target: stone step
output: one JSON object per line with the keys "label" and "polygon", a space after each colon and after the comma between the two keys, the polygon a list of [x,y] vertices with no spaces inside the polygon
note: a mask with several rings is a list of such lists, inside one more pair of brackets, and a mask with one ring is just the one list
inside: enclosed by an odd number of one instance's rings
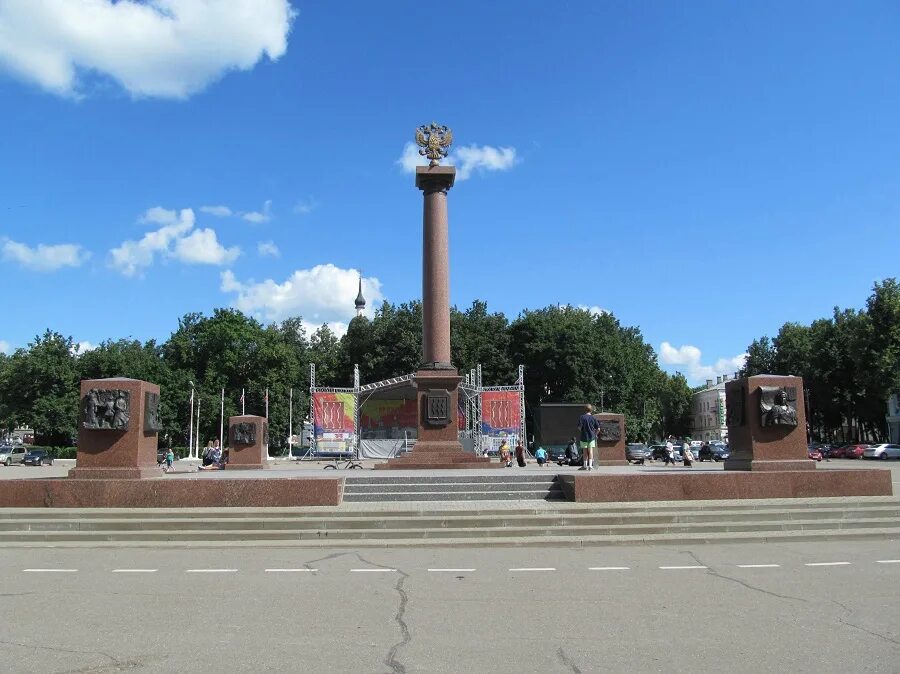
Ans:
{"label": "stone step", "polygon": [[551,490],[524,490],[512,491],[499,489],[494,491],[463,491],[459,492],[437,491],[423,491],[417,492],[405,491],[393,492],[371,491],[355,493],[345,493],[343,498],[344,502],[384,502],[407,501],[429,501],[433,502],[454,501],[507,500],[513,501],[526,500],[555,500],[566,501],[561,489]]}
{"label": "stone step", "polygon": [[403,492],[410,493],[420,492],[451,493],[478,491],[534,491],[540,489],[562,491],[561,486],[551,482],[544,483],[532,481],[526,482],[515,482],[511,481],[500,483],[443,483],[439,484],[431,483],[418,484],[410,483],[371,483],[363,484],[345,483],[344,496],[354,493],[399,493]]}
{"label": "stone step", "polygon": [[722,533],[708,532],[700,534],[675,534],[599,536],[569,536],[499,537],[487,539],[469,538],[416,539],[396,540],[371,539],[339,540],[326,537],[315,539],[267,541],[240,540],[222,541],[135,541],[111,540],[42,542],[38,541],[12,542],[1,544],[7,548],[43,548],[47,547],[76,549],[95,548],[122,549],[130,548],[215,549],[264,547],[269,548],[346,548],[350,549],[369,548],[482,548],[515,547],[569,547],[573,548],[648,545],[686,545],[709,544],[820,542],[831,541],[851,543],[855,541],[878,540],[893,540],[900,537],[900,526],[857,530],[845,529],[802,531],[726,532]]}
{"label": "stone step", "polygon": [[585,538],[634,536],[642,538],[667,535],[687,535],[703,538],[716,534],[802,533],[851,530],[859,532],[869,529],[900,534],[900,522],[887,523],[882,520],[859,520],[850,525],[843,521],[777,521],[750,523],[722,523],[679,525],[648,525],[543,527],[487,527],[451,529],[430,528],[302,530],[282,531],[248,529],[171,531],[164,530],[60,531],[52,532],[34,531],[0,532],[0,546],[12,543],[107,542],[150,542],[167,541],[176,542],[269,541],[374,540],[396,542],[423,539],[478,539],[511,538],[524,540],[536,537],[551,540],[555,538]]}
{"label": "stone step", "polygon": [[[177,509],[171,508],[0,508],[0,522],[19,519],[37,520],[45,519],[78,520],[97,518],[129,520],[140,520],[166,517],[203,519],[212,517],[218,519],[258,517],[329,518],[357,517],[440,516],[495,516],[497,511],[493,506],[460,509],[452,507],[443,507],[439,505],[411,506],[405,509],[373,507],[369,510],[334,507],[249,507]],[[785,499],[726,501],[630,502],[583,504],[566,503],[550,506],[527,504],[516,507],[516,515],[526,515],[635,514],[676,513],[682,516],[694,513],[792,512],[831,510],[844,511],[870,509],[900,508],[900,497],[831,497],[812,499]]]}
{"label": "stone step", "polygon": [[434,476],[397,476],[389,475],[367,476],[347,476],[345,484],[426,484],[465,483],[469,484],[486,483],[527,482],[556,482],[556,474],[535,474],[513,473],[508,475],[470,475]]}
{"label": "stone step", "polygon": [[148,529],[153,530],[308,530],[434,528],[451,529],[455,528],[548,527],[641,525],[677,525],[720,522],[743,523],[781,521],[844,521],[850,523],[860,520],[900,520],[900,508],[861,511],[833,510],[803,513],[792,511],[730,513],[716,512],[685,514],[559,514],[548,513],[544,515],[504,513],[491,516],[459,514],[453,516],[363,515],[355,517],[332,517],[325,515],[316,518],[270,517],[225,518],[151,517],[140,520],[126,520],[107,518],[4,521],[0,523],[0,531],[122,531]]}

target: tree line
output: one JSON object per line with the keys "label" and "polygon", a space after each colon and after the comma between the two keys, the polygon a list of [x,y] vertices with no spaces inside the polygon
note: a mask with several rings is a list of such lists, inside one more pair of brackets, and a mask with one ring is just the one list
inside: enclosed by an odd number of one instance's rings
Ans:
{"label": "tree line", "polygon": [[[287,439],[289,389],[293,389],[295,433],[308,410],[309,364],[315,362],[319,386],[352,386],[354,364],[358,363],[363,383],[415,372],[421,361],[422,308],[419,302],[395,304],[384,302],[370,319],[357,316],[340,339],[325,325],[308,335],[299,316],[267,325],[234,309],[217,309],[209,316],[197,313],[186,314],[166,342],[110,339],[82,353],[72,339],[50,330],[8,356],[0,354],[0,424],[7,429],[26,425],[36,430],[38,444],[66,446],[76,441],[79,410],[79,382],[83,379],[126,376],[160,384],[160,445],[187,445],[191,381],[200,407],[200,439],[218,438],[221,390],[225,388],[224,417],[241,413],[240,392],[244,388],[247,414],[264,414],[264,391],[269,391],[270,444],[281,447]],[[485,385],[514,384],[520,363],[525,366],[526,406],[530,433],[534,432],[535,411],[542,402],[588,402],[626,415],[628,438],[644,440],[689,432],[691,391],[683,375],[670,376],[659,368],[656,354],[637,328],[622,326],[611,313],[595,314],[565,305],[525,311],[511,321],[501,313],[490,313],[485,303],[477,300],[466,310],[451,310],[452,360],[463,374],[481,363]]]}
{"label": "tree line", "polygon": [[886,435],[886,403],[891,394],[900,391],[900,285],[895,278],[876,283],[862,310],[834,308],[832,316],[816,320],[808,325],[793,322],[785,323],[774,338],[763,336],[753,341],[747,350],[749,354],[743,375],[770,373],[803,377],[809,411],[809,424],[812,438],[819,441],[884,440]]}

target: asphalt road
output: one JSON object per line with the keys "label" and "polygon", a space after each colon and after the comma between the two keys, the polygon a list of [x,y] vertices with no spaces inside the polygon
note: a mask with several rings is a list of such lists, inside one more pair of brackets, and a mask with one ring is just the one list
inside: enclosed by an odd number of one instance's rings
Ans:
{"label": "asphalt road", "polygon": [[109,672],[136,669],[149,672],[665,672],[896,672],[900,667],[900,542],[753,544],[720,546],[565,549],[471,549],[323,551],[296,549],[0,549],[0,668],[5,672]]}

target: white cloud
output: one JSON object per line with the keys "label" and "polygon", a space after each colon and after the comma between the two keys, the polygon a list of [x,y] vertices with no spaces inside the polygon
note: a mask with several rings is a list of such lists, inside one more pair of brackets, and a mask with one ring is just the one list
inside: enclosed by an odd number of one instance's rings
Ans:
{"label": "white cloud", "polygon": [[257,251],[260,256],[265,256],[280,257],[280,250],[274,242],[270,241],[263,241],[258,243],[257,247]]}
{"label": "white cloud", "polygon": [[74,345],[71,349],[72,355],[80,355],[93,350],[97,348],[97,345],[93,344],[89,341],[83,340]]}
{"label": "white cloud", "polygon": [[596,316],[600,316],[609,313],[608,311],[596,305],[589,306],[585,305],[578,305],[578,309],[584,310]]}
{"label": "white cloud", "polygon": [[226,3],[202,0],[4,0],[0,4],[0,67],[59,95],[78,96],[85,90],[85,75],[89,73],[109,77],[135,97],[145,96],[183,98],[202,89],[231,70],[250,70],[265,56],[274,61],[286,52],[288,34],[295,14],[288,0],[230,0]]}
{"label": "white cloud", "polygon": [[[447,165],[453,165],[457,167],[457,174],[456,179],[460,181],[468,179],[474,172],[503,171],[511,169],[518,161],[516,149],[512,147],[501,147],[469,145],[452,149],[447,158],[441,162]],[[402,168],[404,172],[413,173],[416,167],[428,165],[429,161],[420,155],[418,146],[412,142],[408,142],[404,147],[403,153],[397,162]]]}
{"label": "white cloud", "polygon": [[240,249],[236,246],[227,249],[218,242],[216,232],[211,228],[193,230],[189,235],[176,240],[172,256],[185,263],[194,264],[224,265],[233,262],[240,254]]}
{"label": "white cloud", "polygon": [[39,244],[35,247],[31,247],[25,244],[8,239],[0,239],[2,243],[2,256],[5,261],[14,262],[29,270],[43,272],[55,271],[64,267],[79,267],[90,258],[90,253],[77,244]]}
{"label": "white cloud", "polygon": [[730,358],[721,358],[713,365],[702,365],[702,350],[692,345],[683,345],[677,349],[668,342],[664,341],[661,345],[659,353],[661,362],[666,365],[678,366],[691,384],[701,384],[707,379],[715,379],[718,375],[732,374],[743,368],[748,354],[742,353]]}
{"label": "white cloud", "polygon": [[266,200],[261,211],[253,211],[240,213],[241,218],[248,222],[255,224],[259,224],[267,222],[271,219],[271,200]]}
{"label": "white cloud", "polygon": [[[240,282],[230,270],[222,272],[220,289],[226,293],[237,293],[232,305],[244,312],[271,321],[298,315],[302,316],[307,326],[318,326],[326,322],[336,332],[342,335],[355,313],[354,301],[357,294],[360,275],[357,270],[339,268],[332,264],[324,264],[308,269],[295,271],[282,284],[270,279],[259,282]],[[370,316],[383,298],[380,281],[375,277],[362,278],[363,290]]]}
{"label": "white cloud", "polygon": [[179,212],[158,207],[154,207],[145,212],[138,221],[145,223],[162,225],[159,229],[148,232],[138,241],[128,240],[110,251],[110,265],[126,276],[140,275],[144,269],[152,265],[157,256],[174,259],[191,264],[223,265],[234,261],[241,253],[238,247],[226,248],[219,243],[215,231],[211,229],[194,229],[195,217],[193,209],[183,209]]}
{"label": "white cloud", "polygon": [[299,199],[295,204],[293,211],[295,214],[306,215],[310,213],[318,207],[318,203],[312,198],[305,199]]}
{"label": "white cloud", "polygon": [[4,340],[0,340],[0,353],[7,354],[11,353],[12,349],[10,343]]}
{"label": "white cloud", "polygon": [[202,206],[199,208],[200,212],[218,217],[228,217],[234,214],[233,212],[229,207],[221,205],[214,206]]}

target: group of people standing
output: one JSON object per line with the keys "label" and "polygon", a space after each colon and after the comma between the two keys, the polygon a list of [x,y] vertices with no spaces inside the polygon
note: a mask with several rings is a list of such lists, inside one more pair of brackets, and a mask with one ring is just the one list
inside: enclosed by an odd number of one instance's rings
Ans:
{"label": "group of people standing", "polygon": [[[684,467],[691,467],[695,458],[688,439],[684,439],[681,448],[681,454]],[[666,450],[665,465],[675,465],[675,445],[676,439],[672,436],[668,436],[666,443]]]}

